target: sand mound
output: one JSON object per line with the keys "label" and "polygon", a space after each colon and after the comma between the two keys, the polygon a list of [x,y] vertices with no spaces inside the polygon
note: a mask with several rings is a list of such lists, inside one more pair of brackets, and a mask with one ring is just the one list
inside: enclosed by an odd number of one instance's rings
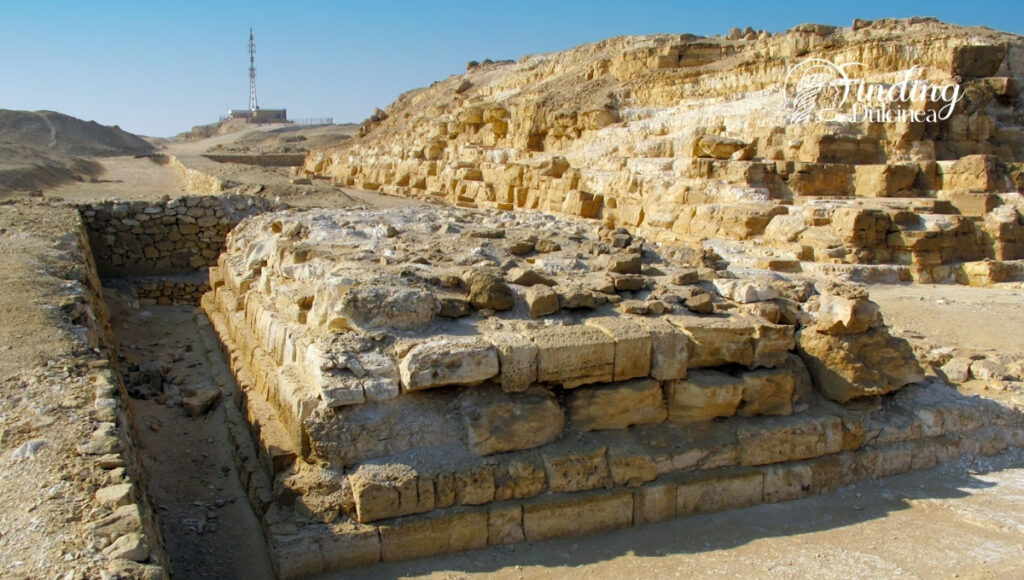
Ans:
{"label": "sand mound", "polygon": [[147,154],[154,150],[153,145],[141,138],[125,131],[116,126],[109,127],[101,125],[93,121],[85,121],[59,113],[48,111],[29,112],[25,111],[0,110],[0,142],[16,146],[38,146],[77,156],[113,156]]}
{"label": "sand mound", "polygon": [[0,110],[0,194],[12,191],[38,191],[74,180],[96,177],[104,171],[101,164],[86,158],[151,154],[155,148],[147,141],[116,126],[109,127],[50,111],[29,112],[25,111]]}

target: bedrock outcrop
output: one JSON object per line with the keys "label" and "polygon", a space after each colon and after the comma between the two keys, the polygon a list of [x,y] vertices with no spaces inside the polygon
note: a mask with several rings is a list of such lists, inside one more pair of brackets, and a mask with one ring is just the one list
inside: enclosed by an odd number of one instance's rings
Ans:
{"label": "bedrock outcrop", "polygon": [[[425,88],[408,91],[365,124],[360,135],[335,148],[310,151],[302,171],[332,178],[336,184],[472,207],[538,210],[595,219],[610,227],[626,227],[653,240],[679,242],[709,238],[729,240],[739,249],[734,260],[777,271],[822,271],[815,264],[834,266],[827,271],[870,278],[873,264],[904,280],[986,284],[1020,279],[1024,271],[1024,198],[1019,194],[1024,156],[1019,88],[1024,76],[1024,42],[1021,37],[986,29],[960,27],[925,18],[860,21],[853,28],[805,24],[781,34],[757,33],[733,39],[677,35],[618,37],[560,52],[525,56],[514,62],[484,63]],[[947,87],[947,94],[929,93],[885,103],[899,115],[869,117],[857,109],[855,94],[832,113],[796,119],[790,72],[815,58],[844,66],[849,78],[897,96],[905,79],[913,86]]]}

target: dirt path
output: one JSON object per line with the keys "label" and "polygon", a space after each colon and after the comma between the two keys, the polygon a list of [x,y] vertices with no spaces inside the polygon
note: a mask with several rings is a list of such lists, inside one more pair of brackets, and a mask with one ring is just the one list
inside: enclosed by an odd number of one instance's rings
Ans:
{"label": "dirt path", "polygon": [[148,389],[137,385],[128,387],[142,398],[133,398],[130,403],[136,422],[141,456],[149,484],[147,490],[157,508],[171,566],[171,577],[187,579],[273,579],[261,524],[251,510],[235,469],[233,451],[221,405],[232,404],[223,396],[208,413],[192,419],[176,401],[188,386],[215,380],[223,375],[211,368],[200,344],[194,317],[196,309],[188,306],[152,306],[134,309],[127,300],[110,300],[115,330],[126,369],[135,364],[143,370],[153,369],[163,376],[162,386]]}

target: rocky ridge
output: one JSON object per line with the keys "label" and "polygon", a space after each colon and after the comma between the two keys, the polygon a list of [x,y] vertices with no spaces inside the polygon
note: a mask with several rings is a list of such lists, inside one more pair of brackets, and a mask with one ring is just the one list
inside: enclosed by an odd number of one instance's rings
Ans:
{"label": "rocky ridge", "polygon": [[[1024,44],[1014,35],[915,18],[906,20],[857,21],[851,28],[804,24],[782,34],[754,33],[722,39],[682,35],[618,37],[557,53],[525,56],[517,62],[483,64],[426,88],[410,91],[365,123],[361,135],[336,148],[310,151],[303,172],[333,178],[337,184],[473,207],[534,209],[597,219],[609,227],[626,227],[651,239],[680,243],[717,238],[726,258],[738,266],[787,271],[819,272],[869,281],[881,279],[989,284],[1021,278],[1024,243],[1019,187],[1022,149],[1018,92],[1024,69]],[[889,88],[911,75],[919,81],[959,87],[962,95],[945,120],[894,122],[842,119],[792,122],[784,88],[789,68],[814,57],[841,64],[859,61],[860,80]],[[935,112],[945,104],[926,98],[898,105],[906,111]]]}

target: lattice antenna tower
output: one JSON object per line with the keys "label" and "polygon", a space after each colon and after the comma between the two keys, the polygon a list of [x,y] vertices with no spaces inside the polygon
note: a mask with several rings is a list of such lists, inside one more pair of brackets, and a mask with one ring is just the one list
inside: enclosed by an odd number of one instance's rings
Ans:
{"label": "lattice antenna tower", "polygon": [[249,77],[250,81],[249,102],[250,111],[254,113],[258,108],[258,104],[256,88],[255,48],[254,35],[253,29],[250,27],[249,47],[250,62]]}

